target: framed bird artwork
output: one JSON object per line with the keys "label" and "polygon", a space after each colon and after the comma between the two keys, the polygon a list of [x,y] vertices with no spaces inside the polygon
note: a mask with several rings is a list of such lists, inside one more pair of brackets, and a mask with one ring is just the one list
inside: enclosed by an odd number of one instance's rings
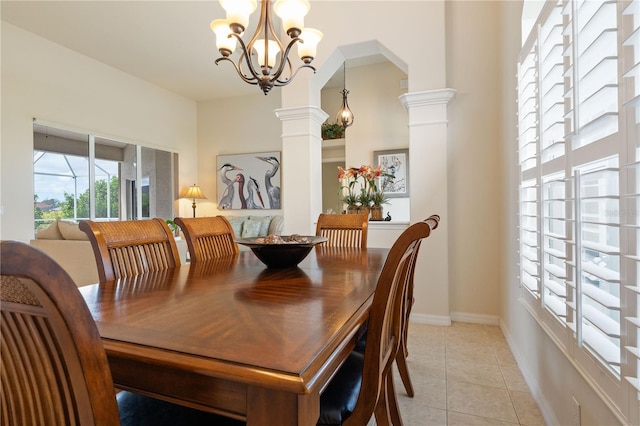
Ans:
{"label": "framed bird artwork", "polygon": [[380,165],[384,176],[382,176],[378,184],[386,198],[402,198],[409,197],[409,149],[395,149],[393,150],[374,151],[374,167]]}
{"label": "framed bird artwork", "polygon": [[261,152],[245,154],[222,155],[216,156],[216,187],[218,210],[239,209],[280,209],[280,190],[281,182],[280,165],[281,152]]}

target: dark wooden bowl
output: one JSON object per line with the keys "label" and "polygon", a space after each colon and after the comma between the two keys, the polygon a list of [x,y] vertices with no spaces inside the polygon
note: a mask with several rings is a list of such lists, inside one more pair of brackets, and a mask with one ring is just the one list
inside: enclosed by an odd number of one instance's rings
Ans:
{"label": "dark wooden bowl", "polygon": [[327,241],[327,237],[311,236],[304,236],[309,242],[290,242],[279,244],[275,244],[256,242],[257,238],[242,238],[236,240],[236,243],[249,247],[258,258],[269,268],[289,268],[296,267],[309,253],[314,246]]}

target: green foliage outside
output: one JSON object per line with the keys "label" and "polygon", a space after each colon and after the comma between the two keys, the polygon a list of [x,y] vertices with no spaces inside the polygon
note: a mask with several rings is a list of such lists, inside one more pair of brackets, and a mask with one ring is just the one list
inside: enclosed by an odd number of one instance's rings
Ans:
{"label": "green foliage outside", "polygon": [[[46,226],[52,221],[58,218],[62,219],[89,218],[89,189],[78,195],[77,202],[77,215],[74,217],[74,200],[73,195],[65,192],[63,201],[53,200],[46,200],[54,208],[49,211],[43,211],[37,206],[38,196],[34,194],[34,216],[36,220],[36,229],[40,226]],[[97,218],[104,218],[108,217],[115,218],[119,218],[119,181],[117,176],[111,177],[110,194],[110,216],[107,215],[107,179],[99,180],[95,182],[96,196],[96,204],[95,213]]]}

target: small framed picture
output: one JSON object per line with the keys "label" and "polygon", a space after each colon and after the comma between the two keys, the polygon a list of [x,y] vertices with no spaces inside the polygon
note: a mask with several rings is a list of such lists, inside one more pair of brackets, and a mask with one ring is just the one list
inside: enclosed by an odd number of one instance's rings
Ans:
{"label": "small framed picture", "polygon": [[396,149],[392,150],[374,151],[373,166],[381,165],[381,169],[383,173],[390,176],[381,176],[379,184],[387,198],[405,198],[409,197],[409,149]]}

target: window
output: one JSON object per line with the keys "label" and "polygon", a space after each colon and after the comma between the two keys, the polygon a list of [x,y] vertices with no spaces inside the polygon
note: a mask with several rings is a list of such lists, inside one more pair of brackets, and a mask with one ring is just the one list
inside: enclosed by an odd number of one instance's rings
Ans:
{"label": "window", "polygon": [[[89,157],[34,150],[34,190],[37,213],[35,219],[36,229],[42,225],[46,225],[57,218],[78,220],[90,218]],[[114,219],[119,219],[119,184],[118,163],[115,161],[95,159],[95,217],[99,218]]]}
{"label": "window", "polygon": [[88,219],[99,220],[117,220],[157,217],[172,219],[177,191],[177,154],[106,139],[34,123],[34,205],[35,229],[46,225],[58,218],[76,220]]}
{"label": "window", "polygon": [[623,422],[640,424],[639,396],[640,322],[638,310],[640,294],[640,117],[640,0],[555,0],[547,1],[523,46],[518,63],[518,122],[520,181],[520,278],[521,300],[543,328],[607,399]]}

